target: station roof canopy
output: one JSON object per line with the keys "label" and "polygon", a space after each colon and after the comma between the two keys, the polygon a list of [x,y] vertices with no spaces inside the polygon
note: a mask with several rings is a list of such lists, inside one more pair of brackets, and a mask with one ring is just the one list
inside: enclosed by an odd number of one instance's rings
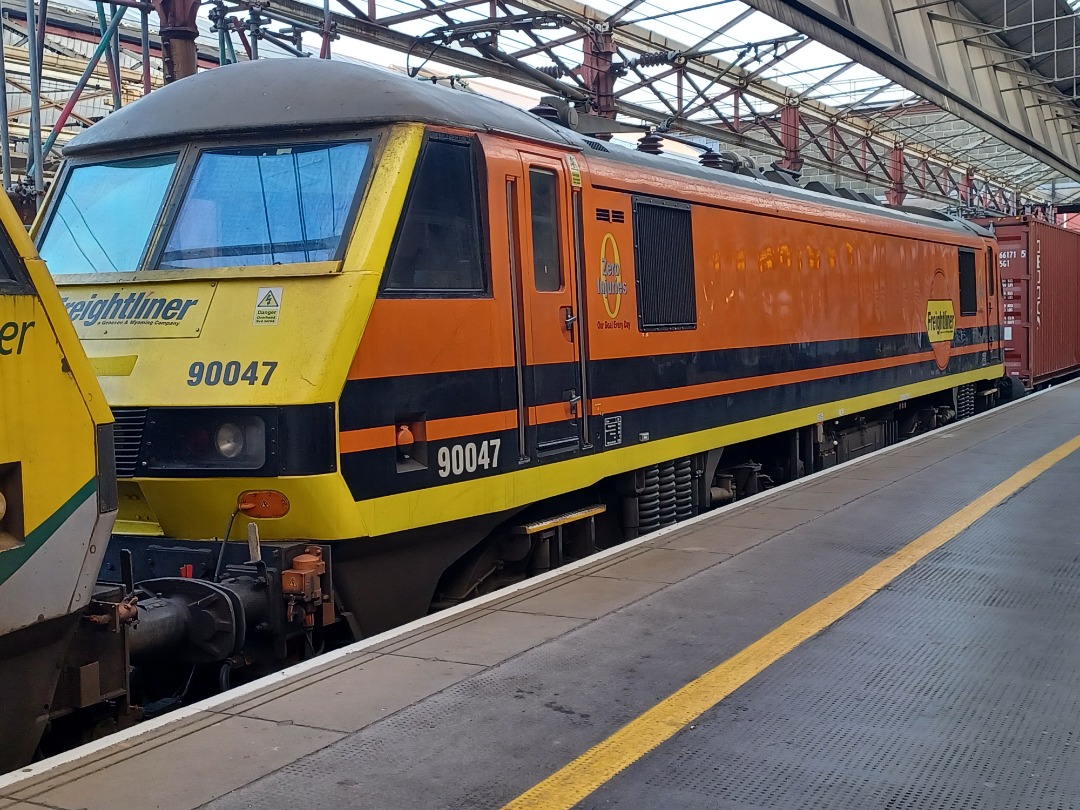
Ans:
{"label": "station roof canopy", "polygon": [[[329,22],[336,34],[406,53],[406,67],[458,78],[492,77],[571,101],[579,112],[736,147],[792,170],[815,170],[861,181],[890,199],[920,197],[961,211],[1010,211],[1080,199],[1080,110],[1076,109],[1078,0],[875,0],[587,0],[331,0],[328,19],[321,8],[295,0],[243,0],[227,5],[218,6],[249,25],[245,12],[263,13],[264,28],[305,25],[315,33]],[[601,130],[604,125],[585,115],[579,126]],[[337,41],[334,54],[351,52]]]}
{"label": "station roof canopy", "polygon": [[[916,197],[966,213],[990,211],[1008,212],[1080,201],[1078,0],[587,0],[330,0],[327,13],[322,3],[299,0],[209,0],[202,9],[230,29],[222,53],[236,52],[241,60],[254,30],[263,54],[278,42],[317,56],[323,31],[333,30],[332,57],[391,61],[412,72],[479,84],[479,77],[502,80],[533,94],[559,97],[582,131],[653,129],[690,140],[724,144],[786,169],[848,178],[895,202]],[[375,54],[372,45],[397,52]]]}

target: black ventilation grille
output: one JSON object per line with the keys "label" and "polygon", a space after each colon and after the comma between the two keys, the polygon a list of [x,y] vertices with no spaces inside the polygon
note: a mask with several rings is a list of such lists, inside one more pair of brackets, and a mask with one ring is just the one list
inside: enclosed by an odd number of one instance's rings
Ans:
{"label": "black ventilation grille", "polygon": [[147,415],[147,408],[113,408],[113,414],[115,421],[114,432],[116,464],[116,473],[119,478],[132,477],[135,473],[140,453]]}
{"label": "black ventilation grille", "polygon": [[625,214],[623,211],[598,208],[596,210],[596,220],[606,222],[621,223],[625,222]]}
{"label": "black ventilation grille", "polygon": [[588,146],[595,150],[601,152],[608,153],[611,151],[600,142],[588,139],[583,139]]}
{"label": "black ventilation grille", "polygon": [[634,246],[636,282],[639,305],[639,328],[644,332],[696,329],[696,304],[691,217],[690,207],[684,204],[658,200],[639,199],[634,200]]}

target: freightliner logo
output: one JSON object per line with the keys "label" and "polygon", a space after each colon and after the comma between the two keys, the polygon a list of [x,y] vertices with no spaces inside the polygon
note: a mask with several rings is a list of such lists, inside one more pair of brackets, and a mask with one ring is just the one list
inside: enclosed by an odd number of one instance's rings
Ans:
{"label": "freightliner logo", "polygon": [[926,330],[931,343],[948,342],[953,340],[955,328],[955,318],[952,300],[931,300],[927,302],[926,317]]}
{"label": "freightliner logo", "polygon": [[87,298],[63,296],[62,300],[73,322],[89,327],[98,324],[129,324],[170,326],[179,324],[191,308],[199,303],[198,299],[156,297],[152,292],[129,293],[126,297],[114,292],[110,298],[100,297],[95,292]]}

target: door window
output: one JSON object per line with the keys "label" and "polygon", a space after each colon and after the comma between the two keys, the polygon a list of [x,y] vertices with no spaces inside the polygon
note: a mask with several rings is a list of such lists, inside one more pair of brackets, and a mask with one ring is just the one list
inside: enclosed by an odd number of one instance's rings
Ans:
{"label": "door window", "polygon": [[557,177],[554,172],[533,167],[529,173],[534,279],[537,292],[557,292],[563,288],[563,272],[561,264],[561,250],[558,223]]}

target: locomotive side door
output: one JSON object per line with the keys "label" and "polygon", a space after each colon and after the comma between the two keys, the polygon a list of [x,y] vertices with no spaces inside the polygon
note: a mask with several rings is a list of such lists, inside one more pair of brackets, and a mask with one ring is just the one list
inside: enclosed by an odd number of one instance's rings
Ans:
{"label": "locomotive side door", "polygon": [[541,457],[578,451],[582,446],[585,412],[581,318],[579,310],[579,219],[574,212],[580,206],[563,162],[555,157],[520,151],[521,174],[516,183],[508,185],[508,202],[516,244],[516,278],[520,340],[523,357],[523,397],[527,426],[525,441],[527,455]]}
{"label": "locomotive side door", "polygon": [[987,246],[984,251],[986,266],[985,276],[987,289],[986,308],[986,317],[987,341],[990,345],[989,352],[989,362],[999,362],[1003,360],[1001,352],[1000,334],[994,332],[993,327],[999,317],[997,313],[998,299],[996,294],[999,283],[998,276],[1000,269],[997,265],[996,251],[991,246]]}

